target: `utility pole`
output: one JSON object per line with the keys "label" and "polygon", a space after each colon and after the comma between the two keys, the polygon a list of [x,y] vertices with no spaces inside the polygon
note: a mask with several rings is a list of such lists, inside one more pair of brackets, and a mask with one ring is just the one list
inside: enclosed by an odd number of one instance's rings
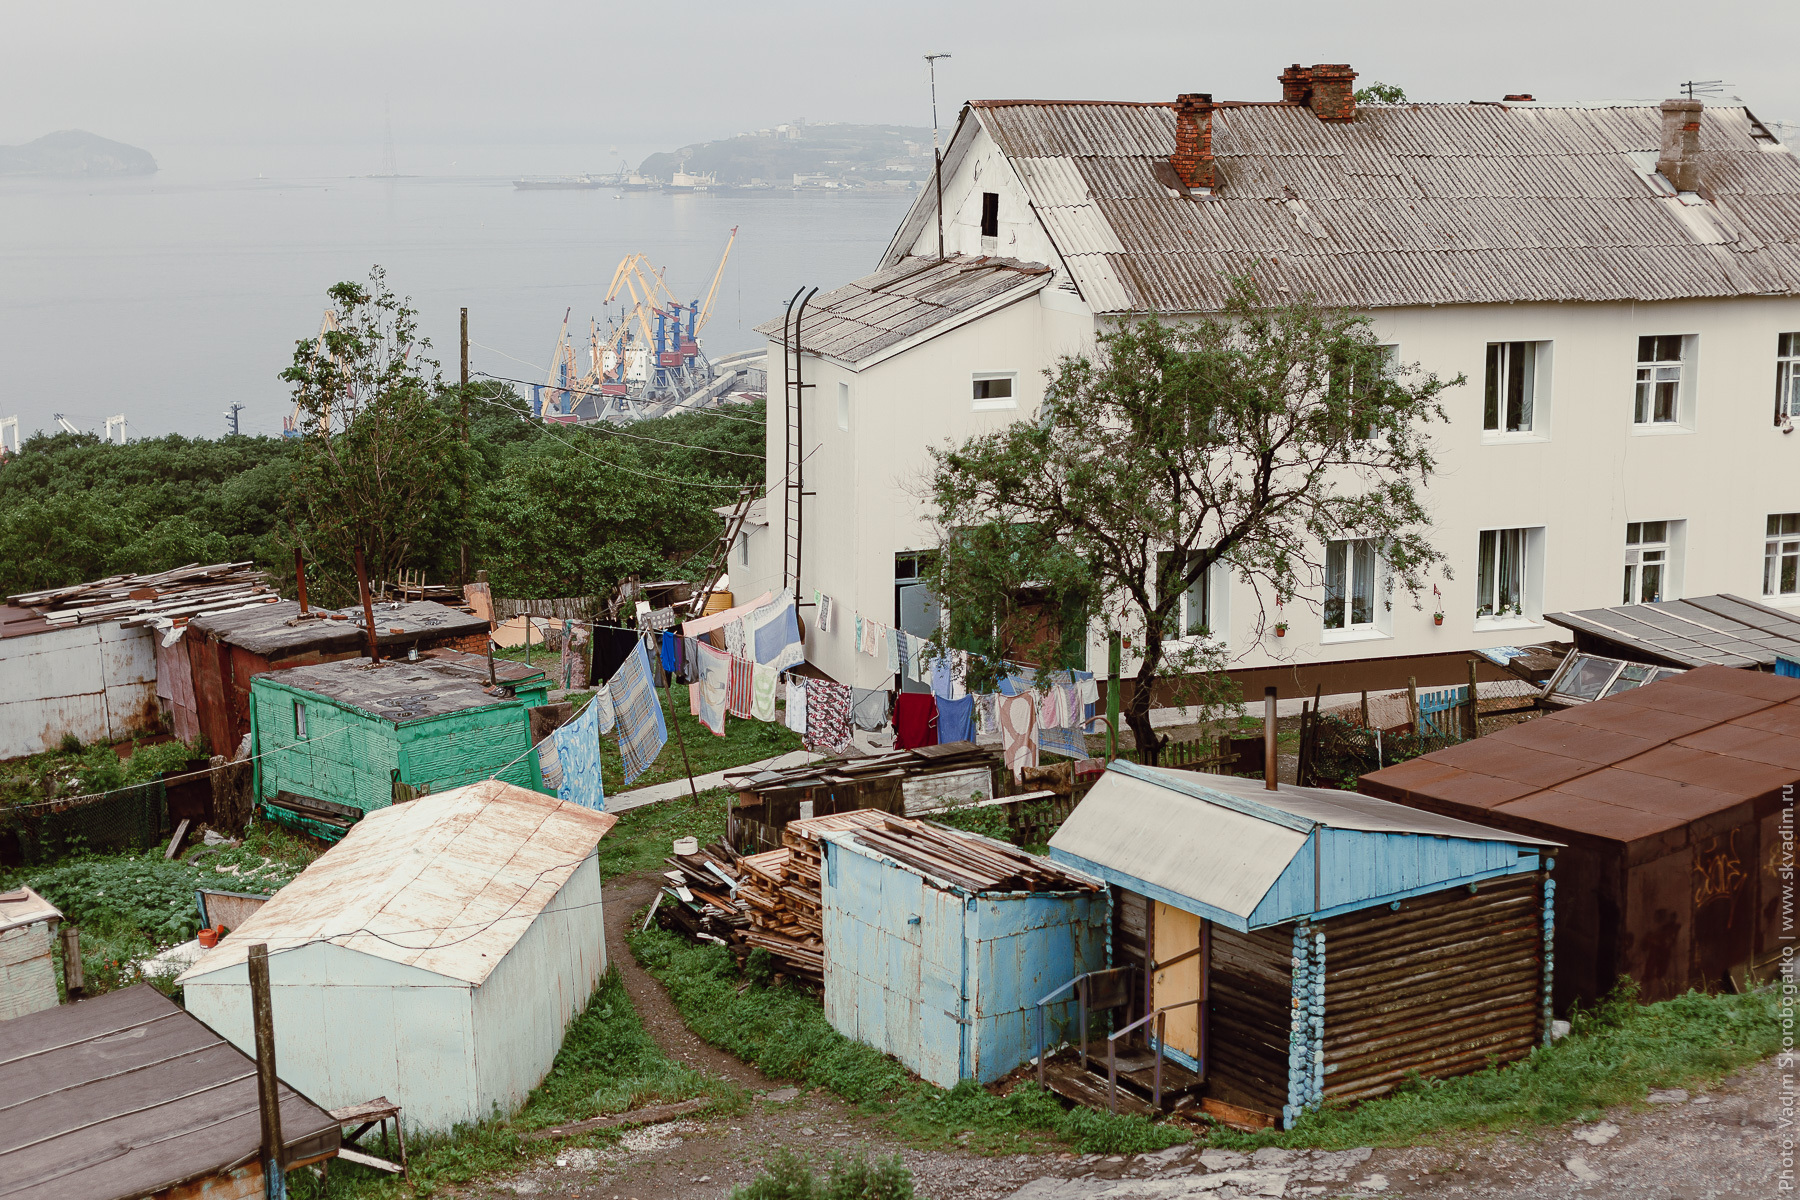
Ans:
{"label": "utility pole", "polygon": [[267,944],[259,943],[248,947],[248,968],[256,1060],[261,1139],[260,1160],[264,1172],[266,1200],[285,1200],[286,1194],[283,1165],[278,1083]]}
{"label": "utility pole", "polygon": [[235,436],[239,434],[239,413],[244,406],[240,403],[232,403],[224,414],[228,418],[229,434]]}
{"label": "utility pole", "polygon": [[[460,309],[460,356],[461,364],[459,398],[462,439],[466,449],[470,440],[468,387],[469,383],[469,331],[467,306]],[[465,454],[462,493],[460,511],[464,525],[459,536],[460,581],[466,583],[468,579],[468,560],[466,536],[466,525],[470,496],[469,465]]]}
{"label": "utility pole", "polygon": [[934,183],[936,202],[938,253],[939,262],[945,258],[943,227],[943,207],[941,181],[942,156],[939,146],[939,131],[936,105],[935,84],[935,62],[939,59],[952,57],[948,52],[938,52],[925,55],[929,71],[932,118],[934,162]]}

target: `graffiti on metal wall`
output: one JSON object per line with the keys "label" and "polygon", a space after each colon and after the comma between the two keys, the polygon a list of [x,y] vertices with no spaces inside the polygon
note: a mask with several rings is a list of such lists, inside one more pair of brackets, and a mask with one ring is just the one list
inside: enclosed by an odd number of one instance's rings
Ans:
{"label": "graffiti on metal wall", "polygon": [[1716,836],[1696,847],[1693,862],[1693,903],[1696,908],[1721,900],[1731,900],[1751,878],[1744,867],[1737,845],[1739,830],[1733,830],[1728,833]]}

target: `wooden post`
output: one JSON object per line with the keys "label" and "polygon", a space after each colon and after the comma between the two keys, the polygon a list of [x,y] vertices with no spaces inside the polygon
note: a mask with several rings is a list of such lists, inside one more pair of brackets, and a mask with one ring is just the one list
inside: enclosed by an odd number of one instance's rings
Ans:
{"label": "wooden post", "polygon": [[260,1159],[265,1175],[265,1198],[285,1197],[277,1070],[267,944],[257,943],[248,948],[248,967],[256,1059],[261,1137]]}
{"label": "wooden post", "polygon": [[308,595],[305,578],[305,562],[301,549],[296,546],[294,554],[296,577],[297,597],[302,615],[307,615],[309,611]]}
{"label": "wooden post", "polygon": [[1363,728],[1368,729],[1370,722],[1367,690],[1361,691],[1360,706],[1360,715]]}
{"label": "wooden post", "polygon": [[1118,757],[1118,730],[1121,711],[1120,682],[1121,658],[1121,634],[1117,630],[1109,631],[1107,716],[1108,720],[1108,759]]}
{"label": "wooden post", "polygon": [[1415,737],[1421,735],[1418,690],[1416,677],[1408,677],[1408,688],[1409,711]]}
{"label": "wooden post", "polygon": [[1264,705],[1264,728],[1263,733],[1265,762],[1264,781],[1266,790],[1278,790],[1277,755],[1277,688],[1269,685],[1265,688]]}
{"label": "wooden post", "polygon": [[[674,677],[671,672],[665,685],[671,711],[668,722],[674,727],[686,774],[690,785],[691,796],[696,806],[698,802],[697,789],[685,745],[685,739],[679,722],[680,706],[676,703],[673,691]],[[729,820],[727,831],[729,840]]]}
{"label": "wooden post", "polygon": [[363,552],[359,546],[356,552],[355,562],[362,606],[364,611],[367,640],[368,656],[372,664],[379,662],[377,634],[374,621],[371,596]]}
{"label": "wooden post", "polygon": [[1469,684],[1468,715],[1469,737],[1474,739],[1479,737],[1478,688],[1478,659],[1471,658],[1468,662],[1469,668]]}
{"label": "wooden post", "polygon": [[68,1001],[73,1002],[80,1000],[84,992],[84,973],[81,959],[79,930],[76,925],[64,923],[59,931],[63,953],[63,966],[65,986]]}

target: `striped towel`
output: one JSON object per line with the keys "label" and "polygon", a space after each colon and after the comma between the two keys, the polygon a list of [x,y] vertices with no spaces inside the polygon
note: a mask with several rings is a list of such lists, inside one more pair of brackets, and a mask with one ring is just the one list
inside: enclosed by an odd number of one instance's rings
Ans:
{"label": "striped towel", "polygon": [[733,657],[731,661],[727,702],[727,708],[731,716],[741,719],[750,719],[754,702],[754,664],[748,660],[740,657]]}
{"label": "striped towel", "polygon": [[623,781],[628,784],[652,765],[669,737],[663,713],[653,685],[651,666],[644,642],[640,640],[631,656],[626,659],[607,686],[615,705],[620,732]]}

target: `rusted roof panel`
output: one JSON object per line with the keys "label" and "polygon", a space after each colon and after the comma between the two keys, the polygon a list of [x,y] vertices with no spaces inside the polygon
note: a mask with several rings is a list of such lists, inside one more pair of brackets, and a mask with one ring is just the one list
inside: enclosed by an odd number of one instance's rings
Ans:
{"label": "rusted roof panel", "polygon": [[[801,333],[805,351],[856,364],[933,327],[948,329],[992,300],[1011,294],[1022,297],[1046,285],[1051,277],[1050,267],[994,257],[953,256],[944,260],[906,259],[816,298],[805,309]],[[756,331],[773,338],[782,336],[784,321],[777,319],[756,326]]]}
{"label": "rusted roof panel", "polygon": [[1016,166],[1035,207],[1042,213],[1083,295],[1098,311],[1202,311],[1218,308],[1228,295],[1227,276],[1254,269],[1267,286],[1357,308],[1424,304],[1674,299],[1800,293],[1800,162],[1760,137],[1742,106],[1707,107],[1703,117],[1703,205],[1685,210],[1641,174],[1642,159],[1659,148],[1661,117],[1657,106],[1405,105],[1363,108],[1352,123],[1326,123],[1298,104],[1227,104],[1215,110],[1212,143],[1221,184],[1213,196],[1183,195],[1161,183],[1154,169],[1174,151],[1175,121],[1168,105],[986,100],[971,111]]}
{"label": "rusted roof panel", "polygon": [[[1533,823],[1540,829],[1628,842],[1677,828],[1800,781],[1800,681],[1727,667],[1701,666],[1682,674],[1577,708],[1558,712],[1363,777],[1370,793],[1442,812],[1480,813],[1489,819]],[[1524,794],[1506,794],[1528,780]]]}
{"label": "rusted roof panel", "polygon": [[[225,613],[197,616],[189,623],[193,628],[272,660],[313,652],[357,651],[366,643],[361,606],[335,610],[313,607],[310,616],[302,619],[297,601],[283,601]],[[382,602],[374,607],[379,645],[383,647],[433,643],[487,633],[487,620],[433,601]],[[334,610],[346,619],[329,619]]]}
{"label": "rusted roof panel", "polygon": [[181,977],[183,982],[244,962],[247,944],[266,941],[272,952],[321,940],[478,986],[489,975],[619,818],[493,779],[369,813],[350,832]]}

